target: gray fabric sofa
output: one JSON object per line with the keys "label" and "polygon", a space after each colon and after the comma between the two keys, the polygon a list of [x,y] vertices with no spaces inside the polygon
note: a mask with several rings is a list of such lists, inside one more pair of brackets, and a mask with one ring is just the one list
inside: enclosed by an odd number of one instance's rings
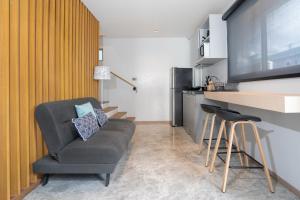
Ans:
{"label": "gray fabric sofa", "polygon": [[72,118],[76,118],[77,116],[74,105],[82,104],[90,101],[94,108],[101,108],[100,102],[93,98],[82,98],[80,99],[67,100],[45,103],[41,104],[36,107],[35,116],[48,149],[48,155],[35,162],[33,165],[33,171],[39,174],[43,174],[42,183],[44,186],[48,181],[49,175],[54,174],[106,174],[106,178],[105,185],[108,186],[111,172],[113,172],[119,160],[127,149],[135,130],[135,124],[131,121],[120,119],[109,119],[103,127],[85,142],[80,138],[71,120]]}

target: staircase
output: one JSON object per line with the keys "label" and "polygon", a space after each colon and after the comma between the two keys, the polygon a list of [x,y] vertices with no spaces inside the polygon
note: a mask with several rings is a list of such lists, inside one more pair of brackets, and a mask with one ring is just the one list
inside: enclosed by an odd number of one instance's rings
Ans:
{"label": "staircase", "polygon": [[135,117],[129,117],[127,116],[127,112],[120,112],[118,111],[118,107],[112,106],[110,106],[108,101],[103,101],[105,102],[101,102],[101,105],[103,110],[109,119],[126,119],[131,121],[135,121]]}
{"label": "staircase", "polygon": [[[103,110],[105,114],[106,114],[109,119],[126,119],[131,121],[135,121],[135,117],[129,117],[127,116],[127,112],[120,112],[118,111],[118,107],[112,106],[109,105],[109,101],[102,101],[104,102],[100,102]],[[137,88],[135,84],[128,80],[124,78],[120,75],[114,72],[110,71],[111,74],[115,77],[119,79],[125,83],[126,84],[130,86],[135,93],[137,93]],[[102,91],[104,90],[103,85],[104,84],[101,84],[102,88],[101,89],[101,96],[103,95]]]}

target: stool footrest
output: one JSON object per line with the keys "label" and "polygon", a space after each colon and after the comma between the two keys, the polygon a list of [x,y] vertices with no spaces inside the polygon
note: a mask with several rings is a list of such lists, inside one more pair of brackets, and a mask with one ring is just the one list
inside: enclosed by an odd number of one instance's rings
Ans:
{"label": "stool footrest", "polygon": [[[240,166],[234,166],[230,165],[229,168],[234,169],[260,169],[264,168],[264,166],[253,158],[253,157],[246,153],[247,152],[241,151],[232,151],[231,154],[243,154],[241,155],[246,156],[254,163],[255,163],[256,166],[244,166],[238,165]],[[221,154],[227,154],[227,152],[218,152],[217,155],[220,160],[224,163],[226,163],[226,160],[222,158]]]}
{"label": "stool footrest", "polygon": [[[224,149],[222,150],[227,149],[226,144],[224,144],[221,142],[227,142],[229,141],[224,138],[222,138],[221,141],[219,148],[217,149]],[[208,142],[206,142],[210,140],[208,139],[203,139],[204,144],[208,146]],[[232,149],[237,149],[236,145],[233,144],[232,147]],[[215,145],[211,145],[210,149],[213,150],[215,147]],[[212,138],[212,141],[216,141],[218,139],[216,138]],[[222,144],[224,145],[222,147],[221,144]]]}

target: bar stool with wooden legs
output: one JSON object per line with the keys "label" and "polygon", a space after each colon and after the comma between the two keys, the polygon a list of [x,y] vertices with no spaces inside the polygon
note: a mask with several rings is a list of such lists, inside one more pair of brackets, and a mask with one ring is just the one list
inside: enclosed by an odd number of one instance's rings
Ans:
{"label": "bar stool with wooden legs", "polygon": [[229,139],[229,144],[228,145],[225,165],[224,172],[222,190],[222,192],[226,192],[226,188],[229,168],[230,164],[230,160],[232,151],[232,146],[233,140],[236,134],[235,129],[237,125],[241,125],[242,127],[242,140],[244,144],[243,145],[245,148],[245,140],[244,125],[247,124],[251,126],[259,151],[261,158],[262,162],[262,166],[264,170],[267,179],[270,192],[274,192],[274,191],[271,179],[266,161],[264,152],[261,143],[257,127],[255,122],[257,122],[261,121],[261,119],[255,116],[243,115],[222,110],[217,110],[216,115],[222,119],[222,120],[215,147],[210,168],[210,170],[211,174],[214,170],[214,165],[218,151],[223,132],[224,127],[225,129],[225,123],[230,121],[231,125]]}
{"label": "bar stool with wooden legs", "polygon": [[[208,166],[210,153],[211,148],[212,140],[216,140],[216,138],[213,138],[213,135],[215,123],[216,114],[217,110],[218,110],[222,109],[221,107],[212,105],[202,104],[201,105],[202,110],[206,113],[205,119],[202,131],[202,133],[200,141],[200,152],[202,149],[202,147],[204,140],[208,140],[207,146],[208,144],[207,151],[205,166],[207,167]],[[208,121],[211,116],[211,123],[209,137],[208,139],[204,139],[207,131],[207,127]],[[237,151],[241,151],[240,150],[237,138],[238,137],[234,136],[236,148],[237,148]],[[231,112],[239,114],[237,111],[230,110],[228,109],[223,109],[225,110],[228,112]],[[226,144],[227,144],[227,138],[226,129],[224,129],[224,132]],[[241,156],[240,159],[241,165],[243,165],[243,162]]]}

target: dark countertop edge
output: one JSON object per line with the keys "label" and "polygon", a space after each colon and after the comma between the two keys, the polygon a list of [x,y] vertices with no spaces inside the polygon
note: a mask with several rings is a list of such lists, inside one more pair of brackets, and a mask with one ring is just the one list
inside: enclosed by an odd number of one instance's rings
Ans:
{"label": "dark countertop edge", "polygon": [[183,94],[194,95],[203,95],[204,93],[204,91],[199,91],[187,90],[183,90]]}

